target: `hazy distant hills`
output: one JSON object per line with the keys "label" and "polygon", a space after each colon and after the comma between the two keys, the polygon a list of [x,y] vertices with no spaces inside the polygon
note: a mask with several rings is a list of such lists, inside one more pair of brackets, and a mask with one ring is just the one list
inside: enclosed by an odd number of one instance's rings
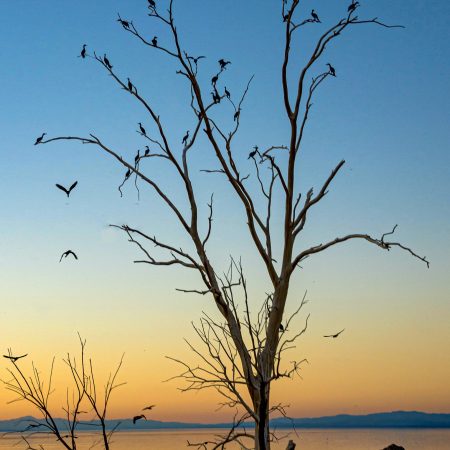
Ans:
{"label": "hazy distant hills", "polygon": [[[450,414],[443,414],[399,411],[364,415],[341,415],[313,418],[296,418],[291,420],[284,418],[273,419],[271,423],[274,428],[291,428],[294,424],[295,428],[450,428]],[[165,422],[153,420],[140,420],[133,425],[131,418],[121,420],[111,420],[107,422],[108,429],[112,429],[120,421],[119,430],[144,430],[167,429],[222,428],[227,428],[230,424],[226,423],[206,424],[199,423]],[[0,432],[11,432],[23,430],[35,418],[29,417],[23,417],[16,419],[0,421]],[[86,421],[79,424],[76,428],[81,431],[93,431],[98,430],[98,421],[90,422]],[[64,429],[65,421],[57,418],[57,423]],[[251,427],[252,423],[246,426]]]}

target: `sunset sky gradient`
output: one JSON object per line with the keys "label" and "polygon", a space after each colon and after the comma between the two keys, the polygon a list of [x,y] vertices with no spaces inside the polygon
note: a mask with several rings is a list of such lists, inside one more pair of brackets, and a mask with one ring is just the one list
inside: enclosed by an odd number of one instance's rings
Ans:
{"label": "sunset sky gradient", "polygon": [[[193,339],[191,324],[205,311],[215,314],[211,298],[177,293],[174,288],[199,288],[201,280],[188,270],[132,264],[140,254],[121,232],[107,225],[127,223],[187,249],[190,243],[163,204],[142,184],[140,202],[130,182],[121,198],[117,189],[125,171],[111,159],[90,146],[62,143],[33,147],[36,137],[45,131],[51,136],[96,134],[129,159],[146,144],[136,132],[137,121],[155,134],[142,109],[91,59],[76,58],[85,42],[89,52],[106,53],[120,76],[131,78],[141,93],[153,103],[176,144],[195,121],[187,106],[190,94],[173,61],[143,46],[116,23],[117,12],[163,44],[169,41],[166,32],[146,15],[146,0],[103,0],[75,2],[14,0],[1,2],[0,89],[1,115],[0,216],[0,350],[30,354],[22,363],[27,368],[32,359],[45,374],[56,355],[55,412],[64,396],[68,375],[61,358],[77,352],[77,331],[85,338],[99,374],[106,377],[125,352],[121,380],[128,382],[113,396],[110,417],[129,417],[149,402],[157,404],[149,419],[216,422],[230,418],[230,410],[216,411],[218,398],[213,392],[179,393],[177,381],[161,383],[180,371],[165,355],[191,359],[182,337]],[[340,159],[348,161],[327,196],[311,215],[300,245],[309,246],[352,232],[367,232],[377,237],[397,224],[396,238],[430,260],[431,268],[395,248],[389,253],[360,241],[344,244],[307,260],[292,281],[288,309],[292,312],[307,289],[309,302],[296,325],[302,327],[307,313],[312,314],[307,334],[286,360],[308,358],[300,378],[275,385],[272,400],[290,404],[289,415],[297,417],[396,410],[450,411],[450,261],[449,51],[448,0],[362,1],[359,15],[405,25],[405,29],[386,29],[372,25],[355,27],[331,45],[313,73],[325,70],[328,61],[336,68],[337,78],[328,79],[317,93],[303,145],[300,184],[303,191],[320,185]],[[283,46],[283,29],[279,1],[176,0],[175,15],[184,48],[192,55],[208,55],[200,64],[200,79],[207,93],[220,57],[233,61],[220,80],[236,97],[251,76],[256,74],[241,115],[242,122],[235,150],[243,173],[252,170],[246,155],[255,144],[261,147],[285,143],[287,122],[282,102],[280,77]],[[254,306],[262,300],[270,285],[249,237],[242,208],[223,178],[198,172],[196,188],[206,215],[206,202],[214,190],[217,209],[209,250],[216,266],[225,271],[230,254],[243,259]],[[305,19],[314,6],[324,23],[302,28],[296,40],[291,75],[292,80],[319,33],[345,13],[349,1],[305,1],[301,11]],[[182,203],[184,194],[173,172],[160,162],[150,163],[147,170]],[[0,419],[34,413],[25,403],[6,404],[13,396],[0,388]],[[204,140],[193,157],[195,170],[215,167],[214,157]],[[53,184],[69,184],[76,179],[80,182],[69,201]],[[79,261],[58,262],[61,253],[70,248],[78,252]],[[232,123],[232,111],[224,105],[217,117],[225,123]],[[345,332],[335,341],[321,337],[344,328]],[[7,360],[1,360],[0,377],[7,380]]]}

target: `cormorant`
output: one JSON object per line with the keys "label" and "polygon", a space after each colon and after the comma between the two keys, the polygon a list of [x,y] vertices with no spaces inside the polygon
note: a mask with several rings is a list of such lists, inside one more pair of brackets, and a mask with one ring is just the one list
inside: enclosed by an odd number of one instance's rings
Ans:
{"label": "cormorant", "polygon": [[78,259],[78,258],[76,254],[72,250],[68,250],[66,251],[61,255],[60,262],[62,261],[63,257],[66,258],[71,254],[77,261]]}
{"label": "cormorant", "polygon": [[152,40],[152,42],[151,40],[153,46],[155,47],[159,46],[158,45],[157,39],[158,40],[157,36],[154,36]]}
{"label": "cormorant", "polygon": [[156,8],[156,4],[154,0],[148,0],[149,6],[150,8],[154,9]]}
{"label": "cormorant", "polygon": [[187,59],[189,59],[193,61],[195,65],[196,63],[197,65],[198,60],[203,58],[207,58],[204,56],[200,56],[196,57],[188,56]]}
{"label": "cormorant", "polygon": [[125,175],[125,180],[129,178],[131,174],[131,169],[128,169]]}
{"label": "cormorant", "polygon": [[7,355],[3,355],[3,357],[9,359],[13,362],[15,362],[19,359],[26,357],[29,354],[23,354],[25,355],[17,356]]}
{"label": "cormorant", "polygon": [[228,99],[230,99],[231,95],[229,91],[228,91],[226,87],[225,88],[225,94]]}
{"label": "cormorant", "polygon": [[312,17],[314,22],[319,22],[319,23],[321,22],[317,14],[314,9],[311,11],[311,15]]}
{"label": "cormorant", "polygon": [[71,191],[77,186],[78,182],[79,181],[75,181],[70,187],[71,188],[67,189],[63,186],[59,184],[54,185],[61,190],[66,193],[67,197],[69,198]]}
{"label": "cormorant", "polygon": [[47,133],[43,133],[40,137],[37,138],[34,144],[35,145],[37,145],[41,143],[43,139],[46,134]]}
{"label": "cormorant", "polygon": [[224,59],[220,59],[218,62],[220,65],[221,70],[225,70],[227,65],[232,63],[230,62],[232,61],[225,61]]}
{"label": "cormorant", "polygon": [[352,2],[348,7],[347,9],[349,13],[351,13],[355,11],[356,9],[360,4],[358,1],[354,2],[356,1],[352,0]]}
{"label": "cormorant", "polygon": [[234,121],[237,121],[239,119],[241,110],[242,109],[238,109],[235,113],[233,117]]}
{"label": "cormorant", "polygon": [[213,86],[215,86],[217,82],[219,77],[217,76],[219,75],[216,75],[212,77],[211,82]]}
{"label": "cormorant", "polygon": [[329,335],[325,335],[322,337],[331,338],[337,338],[345,329],[345,328],[335,334]]}
{"label": "cormorant", "polygon": [[116,20],[126,29],[129,29],[130,25],[129,21],[123,20],[119,17],[120,18]]}
{"label": "cormorant", "polygon": [[185,145],[186,145],[189,137],[189,131],[188,129],[182,140],[182,144]]}
{"label": "cormorant", "polygon": [[127,77],[128,83],[127,82],[128,89],[132,94],[133,90],[133,86],[134,87],[129,77],[128,79]]}
{"label": "cormorant", "polygon": [[286,331],[285,330],[284,326],[281,324],[280,323],[279,330],[282,332]]}
{"label": "cormorant", "polygon": [[104,54],[103,60],[108,69],[112,69],[113,67],[110,63],[110,62],[106,56],[106,54]]}
{"label": "cormorant", "polygon": [[134,159],[136,165],[139,162],[140,158],[140,150],[138,150],[136,155]]}
{"label": "cormorant", "polygon": [[142,135],[146,136],[146,131],[145,129],[139,121],[138,125],[139,124],[140,131],[142,134]]}
{"label": "cormorant", "polygon": [[150,152],[150,150],[147,144],[145,151],[144,156],[148,156]]}
{"label": "cormorant", "polygon": [[336,75],[334,67],[330,65],[332,64],[328,63],[326,64],[329,68],[329,74],[335,77]]}
{"label": "cormorant", "polygon": [[142,410],[151,410],[157,405],[149,405],[151,406],[144,407]]}
{"label": "cormorant", "polygon": [[135,424],[138,420],[143,419],[147,420],[145,415],[143,414],[135,416],[133,418],[133,424]]}
{"label": "cormorant", "polygon": [[84,59],[86,55],[86,44],[83,44],[83,47],[81,51],[80,56]]}

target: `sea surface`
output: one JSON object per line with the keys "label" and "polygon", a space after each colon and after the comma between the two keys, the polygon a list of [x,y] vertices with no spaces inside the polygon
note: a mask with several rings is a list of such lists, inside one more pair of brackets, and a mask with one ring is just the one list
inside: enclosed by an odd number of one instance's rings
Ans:
{"label": "sea surface", "polygon": [[[296,450],[380,450],[392,443],[400,444],[407,450],[450,450],[450,430],[410,429],[302,429],[297,431],[298,436],[293,433],[288,437],[297,443]],[[187,447],[187,439],[192,443],[207,441],[214,437],[215,433],[223,433],[224,430],[177,430],[141,431],[137,432],[117,432],[113,437],[111,450],[163,450],[196,449],[196,447]],[[27,449],[26,443],[20,440],[18,435],[9,434],[0,438],[0,449],[4,450]],[[55,439],[41,435],[29,438],[30,446],[37,449],[41,443],[45,450],[53,450],[63,448]],[[77,446],[79,450],[89,450],[98,437],[88,432],[81,432],[77,440]],[[272,445],[272,450],[285,450],[288,438]],[[227,449],[240,449],[237,445],[227,445]],[[103,449],[100,445],[93,449]]]}

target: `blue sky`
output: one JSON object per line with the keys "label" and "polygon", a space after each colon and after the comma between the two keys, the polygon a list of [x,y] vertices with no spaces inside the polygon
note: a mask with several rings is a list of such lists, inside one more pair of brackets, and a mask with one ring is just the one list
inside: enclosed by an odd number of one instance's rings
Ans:
{"label": "blue sky", "polygon": [[[146,1],[105,0],[73,2],[17,0],[0,4],[1,30],[0,60],[1,141],[0,190],[2,213],[0,220],[0,294],[4,305],[0,317],[5,322],[0,341],[30,347],[30,337],[18,338],[37,323],[49,323],[33,342],[37,349],[58,338],[61,349],[80,330],[93,340],[106,336],[119,348],[127,351],[125,333],[117,335],[116,325],[123,319],[138,337],[147,320],[154,336],[161,336],[168,342],[181,342],[182,333],[189,333],[189,322],[208,304],[201,299],[182,301],[172,287],[195,286],[196,279],[184,272],[132,266],[136,252],[119,233],[108,229],[108,223],[134,223],[177,242],[187,242],[163,205],[144,187],[140,203],[130,185],[121,199],[117,189],[124,171],[111,160],[88,146],[65,143],[34,147],[34,139],[45,130],[50,136],[95,133],[131,159],[144,143],[135,131],[139,120],[152,132],[152,127],[127,93],[119,89],[97,63],[77,57],[84,42],[90,52],[106,53],[120,76],[129,77],[151,101],[167,125],[172,142],[178,142],[195,121],[185,103],[189,95],[173,61],[146,48],[123,31],[116,21],[118,12],[164,44],[169,36],[146,15]],[[444,1],[379,1],[363,2],[359,15],[405,25],[405,29],[386,29],[372,25],[354,27],[331,46],[315,70],[324,70],[328,61],[336,68],[337,78],[327,80],[316,96],[305,138],[301,171],[301,188],[317,187],[342,157],[348,162],[305,231],[305,242],[317,243],[343,233],[366,231],[378,236],[398,223],[398,239],[430,258],[431,270],[401,252],[386,253],[358,242],[312,259],[293,285],[293,295],[310,289],[317,326],[313,334],[333,324],[333,318],[351,316],[356,335],[385,322],[385,313],[402,322],[416,342],[420,338],[416,328],[425,312],[440,331],[431,346],[450,338],[447,324],[450,319],[448,269],[450,220],[449,91],[450,60],[448,51],[450,2]],[[192,55],[208,55],[201,63],[200,78],[206,90],[220,57],[233,61],[221,78],[234,97],[254,73],[254,81],[242,112],[242,127],[235,144],[242,170],[251,170],[247,158],[250,147],[285,143],[286,120],[281,99],[280,66],[283,43],[278,1],[178,1],[175,7],[178,28],[185,48]],[[218,207],[212,255],[223,266],[229,254],[245,256],[250,275],[257,279],[263,272],[241,223],[242,211],[224,182],[214,176],[200,175],[195,179],[204,204],[214,189]],[[302,28],[294,44],[291,77],[295,76],[323,25]],[[348,1],[304,1],[303,17],[314,7],[325,24],[333,22],[346,9]],[[148,170],[182,202],[183,197],[173,173],[160,164]],[[196,169],[213,167],[214,159],[203,141],[193,161]],[[80,264],[59,265],[59,253],[71,247],[80,253]],[[68,185],[76,179],[80,183],[69,202],[53,187],[56,182]],[[233,112],[223,107],[217,117],[230,125]],[[181,330],[175,337],[163,323],[168,320]],[[174,321],[166,316],[174,307],[181,316]],[[413,359],[415,349],[412,344],[404,350]],[[101,321],[106,309],[112,322]],[[167,299],[167,303],[151,300],[155,297]],[[167,352],[179,344],[169,344]]]}

